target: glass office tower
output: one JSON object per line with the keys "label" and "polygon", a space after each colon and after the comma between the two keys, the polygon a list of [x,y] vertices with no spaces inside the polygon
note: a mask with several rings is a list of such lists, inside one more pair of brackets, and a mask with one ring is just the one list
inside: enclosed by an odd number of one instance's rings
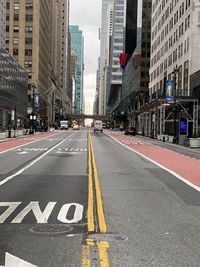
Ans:
{"label": "glass office tower", "polygon": [[72,51],[76,54],[77,58],[77,66],[76,71],[77,69],[76,78],[75,98],[75,105],[74,109],[75,113],[82,113],[83,111],[83,71],[84,65],[83,61],[84,55],[84,40],[82,32],[77,25],[72,25],[70,26],[71,42],[71,47]]}

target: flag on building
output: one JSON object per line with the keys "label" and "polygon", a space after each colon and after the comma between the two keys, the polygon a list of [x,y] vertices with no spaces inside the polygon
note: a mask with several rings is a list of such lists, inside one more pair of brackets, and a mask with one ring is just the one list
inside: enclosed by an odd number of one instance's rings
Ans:
{"label": "flag on building", "polygon": [[127,64],[128,54],[120,53],[120,58],[119,56],[121,68],[124,69],[125,69],[125,68]]}

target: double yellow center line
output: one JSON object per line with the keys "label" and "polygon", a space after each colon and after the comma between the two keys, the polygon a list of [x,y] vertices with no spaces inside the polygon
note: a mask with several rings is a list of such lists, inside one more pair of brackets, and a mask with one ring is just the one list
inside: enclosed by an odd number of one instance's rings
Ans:
{"label": "double yellow center line", "polygon": [[[99,233],[106,233],[107,228],[106,227],[105,219],[101,194],[97,170],[92,140],[90,132],[88,134],[88,210],[87,214],[88,218],[87,225],[88,229],[88,233],[93,233],[96,231],[95,218],[95,211],[97,212],[97,216],[98,222]],[[100,265],[102,267],[109,267],[109,263],[108,259],[107,250],[109,246],[108,242],[104,241],[98,241],[94,239],[87,239],[86,244],[83,248],[82,257],[82,267],[90,267],[92,259],[90,257],[90,249],[95,246],[99,247],[98,248]]]}

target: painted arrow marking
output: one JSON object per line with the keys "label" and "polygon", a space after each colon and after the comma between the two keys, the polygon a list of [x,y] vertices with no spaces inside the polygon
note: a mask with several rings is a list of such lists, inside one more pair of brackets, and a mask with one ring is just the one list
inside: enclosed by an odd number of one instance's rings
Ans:
{"label": "painted arrow marking", "polygon": [[6,252],[5,261],[5,266],[0,266],[1,267],[15,267],[13,266],[18,267],[37,267],[37,266],[23,260],[10,254]]}

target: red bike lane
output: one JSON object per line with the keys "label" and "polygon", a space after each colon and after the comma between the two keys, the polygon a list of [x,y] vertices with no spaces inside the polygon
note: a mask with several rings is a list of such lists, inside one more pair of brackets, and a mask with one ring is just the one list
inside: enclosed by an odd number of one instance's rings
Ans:
{"label": "red bike lane", "polygon": [[113,132],[108,134],[111,137],[124,146],[130,149],[134,152],[149,159],[151,161],[169,172],[181,180],[193,187],[200,192],[200,160],[194,159],[190,157],[184,155],[170,150],[169,149],[160,147],[147,142],[140,139],[136,137],[132,137],[126,136],[122,134]]}
{"label": "red bike lane", "polygon": [[46,132],[48,133],[44,133],[28,136],[27,137],[23,136],[21,138],[11,139],[13,140],[8,140],[1,142],[0,143],[0,153],[2,153],[10,150],[17,147],[28,144],[33,142],[56,134],[55,132]]}

